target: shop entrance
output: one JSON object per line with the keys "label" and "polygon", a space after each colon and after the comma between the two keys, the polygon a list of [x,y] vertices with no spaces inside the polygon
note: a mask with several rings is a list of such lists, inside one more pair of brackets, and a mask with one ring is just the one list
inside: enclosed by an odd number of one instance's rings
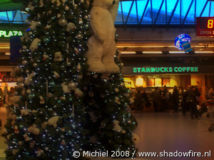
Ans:
{"label": "shop entrance", "polygon": [[141,75],[129,76],[125,76],[124,81],[125,79],[125,84],[127,88],[136,88],[141,87],[145,88],[147,92],[151,92],[154,88],[164,87],[164,86],[168,88],[170,90],[174,88],[175,86],[184,88],[184,89],[191,85],[191,75],[164,75],[158,74],[160,75]]}

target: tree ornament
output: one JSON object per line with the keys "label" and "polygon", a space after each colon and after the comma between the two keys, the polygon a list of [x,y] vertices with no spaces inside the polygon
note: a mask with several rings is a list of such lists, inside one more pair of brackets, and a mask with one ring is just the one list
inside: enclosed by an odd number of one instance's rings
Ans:
{"label": "tree ornament", "polygon": [[60,117],[59,116],[55,116],[49,119],[47,124],[54,127],[55,129],[57,127],[57,123]]}
{"label": "tree ornament", "polygon": [[46,54],[44,54],[43,57],[42,61],[43,60],[44,61],[48,59],[50,57]]}
{"label": "tree ornament", "polygon": [[82,35],[82,34],[79,34],[74,38],[81,39],[83,38]]}
{"label": "tree ornament", "polygon": [[16,155],[18,153],[18,149],[13,149],[12,152],[13,155]]}
{"label": "tree ornament", "polygon": [[59,12],[57,15],[57,18],[60,18],[62,16]]}
{"label": "tree ornament", "polygon": [[41,25],[41,23],[36,21],[32,21],[30,24],[30,28],[33,30],[35,30],[37,26]]}
{"label": "tree ornament", "polygon": [[81,97],[85,94],[78,88],[77,87],[74,91],[76,96],[77,95],[79,97]]}
{"label": "tree ornament", "polygon": [[51,25],[46,25],[45,29],[50,29],[51,27]]}
{"label": "tree ornament", "polygon": [[38,49],[39,43],[42,41],[40,39],[36,38],[32,41],[32,42],[30,46],[30,50],[32,51],[36,51],[34,50]]}
{"label": "tree ornament", "polygon": [[67,66],[71,66],[71,63],[67,57],[66,62]]}
{"label": "tree ornament", "polygon": [[75,88],[77,87],[76,83],[72,82],[70,82],[68,86],[71,90],[77,89]]}
{"label": "tree ornament", "polygon": [[60,99],[60,100],[64,100],[65,102],[66,98],[65,96],[61,96]]}
{"label": "tree ornament", "polygon": [[67,24],[66,32],[67,31],[68,32],[73,31],[77,28],[76,27],[74,23],[70,22]]}
{"label": "tree ornament", "polygon": [[40,98],[40,104],[45,104],[45,100],[41,95]]}
{"label": "tree ornament", "polygon": [[20,141],[18,143],[19,146],[23,145],[23,143],[24,142]]}
{"label": "tree ornament", "polygon": [[123,130],[119,124],[119,121],[118,120],[114,120],[113,122],[114,128],[113,126],[113,130],[117,132],[121,132]]}
{"label": "tree ornament", "polygon": [[68,85],[67,85],[64,83],[61,84],[61,85],[64,93],[70,93],[70,89],[69,89]]}
{"label": "tree ornament", "polygon": [[64,139],[63,141],[62,139],[61,144],[62,145],[64,146],[66,144]]}
{"label": "tree ornament", "polygon": [[35,144],[35,141],[32,141],[30,144],[30,148],[34,148]]}
{"label": "tree ornament", "polygon": [[48,122],[43,122],[45,123],[41,123],[43,124],[41,126],[44,130],[48,124]]}
{"label": "tree ornament", "polygon": [[35,135],[39,135],[40,133],[39,127],[38,129],[37,126],[34,124],[28,128],[28,132],[29,132]]}
{"label": "tree ornament", "polygon": [[54,60],[55,62],[59,62],[63,61],[62,53],[60,52],[55,52],[54,56]]}
{"label": "tree ornament", "polygon": [[59,78],[60,76],[55,70],[54,72],[54,76],[55,78]]}
{"label": "tree ornament", "polygon": [[124,130],[122,130],[122,133],[125,134],[127,132]]}
{"label": "tree ornament", "polygon": [[23,136],[26,142],[30,141],[32,139],[26,134],[23,135]]}
{"label": "tree ornament", "polygon": [[44,7],[44,3],[43,0],[40,0],[40,4],[39,5],[40,7]]}
{"label": "tree ornament", "polygon": [[119,93],[117,92],[119,92],[119,89],[117,88],[115,88],[115,92]]}
{"label": "tree ornament", "polygon": [[27,12],[35,10],[34,9],[34,5],[33,7],[32,3],[29,3],[29,4],[25,9]]}
{"label": "tree ornament", "polygon": [[74,50],[76,54],[79,54],[79,51],[75,46]]}
{"label": "tree ornament", "polygon": [[60,20],[59,18],[59,25],[64,26],[68,25],[67,24],[67,21],[65,19],[61,18]]}
{"label": "tree ornament", "polygon": [[65,8],[66,12],[67,11],[70,9],[69,6],[66,5]]}
{"label": "tree ornament", "polygon": [[80,25],[83,24],[83,21],[81,17],[79,20],[79,23]]}
{"label": "tree ornament", "polygon": [[22,109],[21,111],[21,115],[24,116],[29,115],[30,111],[29,109]]}
{"label": "tree ornament", "polygon": [[115,101],[117,104],[121,104],[120,101],[119,97],[115,97]]}
{"label": "tree ornament", "polygon": [[81,69],[81,65],[82,64],[78,63],[77,68],[78,71],[82,70]]}
{"label": "tree ornament", "polygon": [[61,4],[60,0],[51,0],[52,4],[54,4],[54,2],[57,6],[58,8]]}
{"label": "tree ornament", "polygon": [[37,73],[33,72],[32,73],[28,75],[25,79],[25,85],[30,85],[32,83],[32,79],[36,74]]}
{"label": "tree ornament", "polygon": [[14,132],[15,134],[19,134],[19,131],[18,126],[15,126],[14,128]]}
{"label": "tree ornament", "polygon": [[33,66],[36,67],[37,67],[38,64],[37,63],[33,63]]}
{"label": "tree ornament", "polygon": [[36,153],[37,157],[40,157],[43,153],[44,155],[44,151],[40,149],[39,150],[38,149]]}
{"label": "tree ornament", "polygon": [[23,63],[21,64],[26,65],[27,63],[27,61],[25,60],[21,62]]}

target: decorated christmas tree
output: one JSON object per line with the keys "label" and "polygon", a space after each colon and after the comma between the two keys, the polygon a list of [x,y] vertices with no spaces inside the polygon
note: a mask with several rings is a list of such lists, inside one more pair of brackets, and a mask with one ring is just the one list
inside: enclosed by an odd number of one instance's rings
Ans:
{"label": "decorated christmas tree", "polygon": [[37,159],[58,160],[73,159],[73,151],[117,150],[130,151],[135,151],[134,141],[138,138],[131,133],[136,128],[136,122],[132,115],[128,112],[129,102],[129,91],[125,88],[122,76],[119,71],[121,64],[116,56],[115,37],[115,33],[114,22],[119,1],[111,0],[96,0],[92,1],[80,0],[20,0],[25,6],[25,10],[29,15],[28,19],[29,27],[22,39],[22,44],[20,64],[16,69],[17,83],[16,95],[11,100],[10,111],[7,124],[5,136],[7,141],[8,147],[6,154],[7,159],[16,160],[29,160]]}

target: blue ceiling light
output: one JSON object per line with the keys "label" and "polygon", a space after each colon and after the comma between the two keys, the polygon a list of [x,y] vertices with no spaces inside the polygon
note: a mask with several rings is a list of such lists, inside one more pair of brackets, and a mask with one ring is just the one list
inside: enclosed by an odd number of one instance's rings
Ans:
{"label": "blue ceiling light", "polygon": [[[195,18],[198,17],[214,17],[214,0],[121,0],[118,11],[118,15],[115,23],[122,25],[180,25],[194,25],[196,21]],[[22,24],[26,23],[27,14],[18,10],[16,11],[8,11],[0,12],[0,23],[9,23]]]}
{"label": "blue ceiling light", "polygon": [[142,25],[147,24],[160,25],[158,24],[167,25],[187,25],[189,24],[194,25],[195,23],[195,18],[198,17],[214,17],[214,10],[211,8],[214,8],[214,1],[200,0],[145,0],[126,0],[120,2],[116,24],[140,24]]}
{"label": "blue ceiling light", "polygon": [[22,24],[26,23],[26,20],[28,16],[27,14],[22,12],[22,11],[17,10],[15,11],[6,11],[0,12],[0,23],[7,23],[18,24]]}

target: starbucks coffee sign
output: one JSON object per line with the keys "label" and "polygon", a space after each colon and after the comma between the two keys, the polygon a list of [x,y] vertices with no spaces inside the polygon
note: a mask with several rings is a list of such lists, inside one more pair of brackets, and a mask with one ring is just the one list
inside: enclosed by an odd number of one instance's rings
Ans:
{"label": "starbucks coffee sign", "polygon": [[134,67],[133,69],[133,73],[198,73],[199,71],[199,67],[183,67],[179,66],[181,67],[177,66],[179,67]]}
{"label": "starbucks coffee sign", "polygon": [[0,38],[9,38],[13,36],[23,36],[23,32],[18,30],[10,30],[8,31],[4,30],[0,30]]}

